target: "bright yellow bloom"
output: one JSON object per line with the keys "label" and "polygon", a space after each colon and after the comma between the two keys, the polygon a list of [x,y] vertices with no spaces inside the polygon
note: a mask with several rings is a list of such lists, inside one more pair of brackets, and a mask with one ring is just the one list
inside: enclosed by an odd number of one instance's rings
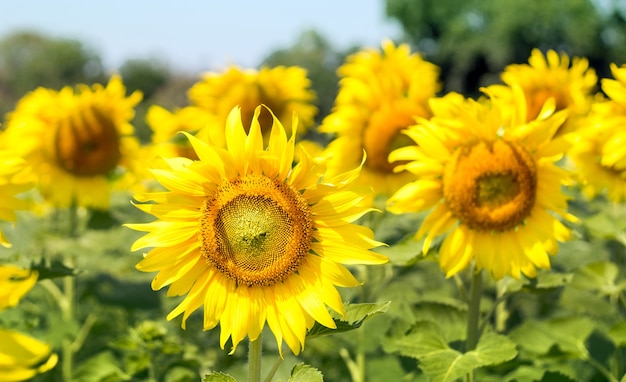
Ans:
{"label": "bright yellow bloom", "polygon": [[566,117],[566,112],[553,113],[554,103],[546,105],[540,114],[542,118],[526,122],[525,97],[519,88],[514,87],[515,110],[510,110],[511,104],[494,100],[490,103],[465,100],[452,96],[432,102],[434,115],[430,120],[420,119],[419,124],[408,129],[405,133],[417,144],[393,151],[389,160],[403,161],[398,170],[411,171],[418,179],[398,190],[388,201],[388,209],[394,213],[413,212],[431,210],[416,234],[417,239],[425,238],[422,252],[428,252],[434,237],[445,235],[439,251],[439,264],[449,278],[474,261],[477,269],[486,269],[496,280],[508,275],[519,278],[521,273],[532,278],[536,275],[536,268],[550,268],[549,255],[555,254],[559,248],[557,242],[569,239],[569,230],[554,215],[575,219],[566,213],[566,198],[559,190],[567,175],[554,163],[562,157],[568,144],[564,137],[554,140],[554,135]]}
{"label": "bright yellow bloom", "polygon": [[[134,243],[132,250],[151,248],[137,267],[141,271],[158,272],[151,286],[156,290],[169,285],[168,296],[187,295],[166,318],[171,319],[182,314],[183,327],[190,314],[204,304],[204,330],[212,329],[219,323],[221,328],[220,343],[222,349],[230,337],[234,349],[247,335],[252,341],[258,337],[266,322],[275,335],[280,349],[283,340],[296,355],[303,348],[306,333],[316,321],[332,329],[336,326],[326,307],[344,315],[343,303],[335,286],[350,287],[360,285],[343,264],[382,264],[387,258],[368,250],[382,244],[374,240],[370,229],[350,223],[371,210],[358,205],[364,196],[351,185],[360,168],[335,176],[326,176],[324,166],[304,153],[293,167],[295,134],[289,140],[282,125],[269,110],[256,107],[250,128],[245,129],[238,108],[233,109],[225,123],[226,150],[186,134],[200,160],[195,161],[185,158],[164,159],[153,173],[168,192],[137,195],[137,200],[151,203],[137,205],[140,209],[157,217],[153,223],[127,225],[132,229],[149,232]],[[265,150],[259,119],[267,111],[273,118],[268,145]],[[296,132],[296,121],[291,131]]]}
{"label": "bright yellow bloom", "polygon": [[[213,72],[207,73],[201,81],[192,86],[188,93],[189,98],[193,105],[207,111],[217,118],[217,123],[210,133],[216,143],[220,141],[219,135],[223,135],[223,127],[229,114],[233,107],[237,106],[241,107],[242,119],[244,126],[250,126],[253,115],[257,106],[261,104],[267,105],[286,126],[288,134],[292,124],[292,119],[295,113],[299,122],[299,135],[313,125],[317,109],[313,104],[316,98],[315,94],[310,88],[311,83],[304,68],[294,66],[290,67],[280,66],[272,68],[264,67],[259,70],[250,69],[244,70],[234,66],[221,73]],[[267,142],[267,137],[272,125],[272,116],[267,110],[263,109],[259,118],[260,125]]]}
{"label": "bright yellow bloom", "polygon": [[511,97],[511,86],[516,85],[521,87],[527,99],[527,121],[531,121],[537,118],[542,107],[549,98],[554,99],[557,111],[568,110],[569,116],[565,124],[557,134],[562,134],[576,129],[578,119],[588,113],[593,100],[593,94],[598,80],[594,69],[589,67],[588,59],[584,58],[574,57],[571,61],[568,55],[564,53],[559,54],[553,50],[548,50],[545,57],[538,48],[533,50],[527,64],[512,64],[507,66],[501,76],[502,80],[508,87],[495,86],[491,88],[498,92],[497,96],[503,96],[505,92]]}
{"label": "bright yellow bloom", "polygon": [[389,195],[414,177],[408,172],[394,173],[392,164],[388,162],[388,154],[395,149],[412,143],[400,131],[415,123],[415,117],[429,118],[431,114],[427,101],[441,88],[438,79],[439,69],[435,65],[423,60],[419,54],[411,53],[408,45],[403,44],[396,47],[391,41],[385,40],[382,45],[382,51],[371,49],[361,51],[348,57],[346,63],[340,67],[338,72],[341,78],[340,87],[332,114],[326,117],[320,127],[320,131],[338,134],[328,147],[329,170],[339,172],[355,167],[361,162],[364,150],[367,156],[359,182],[373,187],[376,192]]}
{"label": "bright yellow bloom", "polygon": [[111,187],[113,183],[126,187],[133,179],[130,169],[139,165],[136,153],[140,145],[134,136],[134,129],[129,122],[134,116],[134,107],[141,99],[141,94],[136,92],[126,98],[126,90],[119,76],[113,76],[106,87],[98,84],[93,86],[79,85],[76,90],[68,86],[58,91],[42,88],[38,88],[20,100],[15,110],[9,116],[6,130],[2,138],[3,146],[13,148],[29,162],[37,179],[36,183],[45,199],[59,207],[66,207],[74,203],[80,206],[103,208],[108,206]]}
{"label": "bright yellow bloom", "polygon": [[592,198],[604,191],[613,202],[621,202],[626,201],[626,141],[626,132],[624,128],[626,124],[626,65],[619,67],[612,63],[611,69],[615,79],[602,79],[602,88],[609,98],[606,102],[600,102],[594,105],[591,113],[585,121],[585,127],[578,130],[579,138],[568,154],[576,166],[576,172],[582,184],[582,190],[586,197]]}
{"label": "bright yellow bloom", "polygon": [[[54,367],[57,362],[57,355],[53,354],[50,346],[26,335],[11,331],[0,329],[0,380],[10,382],[27,380]],[[38,276],[37,272],[4,265],[0,265],[0,310],[15,306],[19,301],[36,283]]]}

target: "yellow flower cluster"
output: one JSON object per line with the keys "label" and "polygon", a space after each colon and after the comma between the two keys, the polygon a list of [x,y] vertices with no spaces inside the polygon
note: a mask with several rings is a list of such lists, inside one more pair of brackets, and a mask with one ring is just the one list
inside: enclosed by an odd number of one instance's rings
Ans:
{"label": "yellow flower cluster", "polygon": [[[182,315],[183,327],[191,313],[203,307],[204,330],[220,326],[220,346],[231,340],[233,351],[245,337],[256,341],[266,324],[274,334],[280,350],[283,342],[296,354],[302,350],[307,332],[316,322],[333,329],[336,325],[328,309],[345,316],[338,288],[360,285],[347,266],[358,264],[383,264],[387,258],[372,251],[381,244],[370,229],[354,223],[373,209],[371,195],[385,197],[387,210],[394,213],[424,212],[425,220],[415,231],[424,253],[437,252],[441,268],[448,278],[467,268],[484,269],[494,278],[536,276],[538,269],[550,269],[550,257],[570,235],[569,223],[577,220],[567,212],[567,198],[560,188],[578,181],[585,196],[594,197],[604,193],[615,203],[626,199],[626,132],[626,67],[611,66],[615,79],[602,79],[603,97],[596,94],[597,76],[586,60],[534,49],[527,64],[509,65],[501,75],[502,83],[484,87],[478,100],[455,93],[440,95],[439,68],[405,46],[384,41],[380,49],[366,49],[349,56],[339,69],[340,85],[332,113],[324,118],[318,131],[332,135],[333,141],[316,157],[295,144],[316,121],[315,95],[304,68],[281,67],[250,70],[232,67],[221,73],[208,73],[188,90],[189,105],[174,111],[153,104],[145,117],[154,134],[143,152],[131,122],[142,96],[137,91],[127,96],[120,76],[113,76],[107,85],[67,87],[57,91],[39,88],[24,97],[9,116],[2,136],[3,149],[12,151],[0,170],[0,220],[15,221],[13,210],[21,206],[16,194],[26,190],[31,179],[45,200],[56,207],[107,208],[113,187],[128,190],[145,177],[145,162],[159,155],[149,173],[166,190],[136,194],[137,208],[156,217],[155,222],[127,225],[145,233],[131,248],[146,251],[137,269],[155,273],[152,289],[169,288],[168,295],[185,295],[168,319]],[[49,349],[38,344],[28,351],[38,361],[10,361],[29,370],[42,371],[55,363]],[[0,377],[4,369],[2,354],[8,341],[0,342]],[[24,163],[32,168],[28,177],[18,168]],[[29,341],[13,335],[11,345]]]}

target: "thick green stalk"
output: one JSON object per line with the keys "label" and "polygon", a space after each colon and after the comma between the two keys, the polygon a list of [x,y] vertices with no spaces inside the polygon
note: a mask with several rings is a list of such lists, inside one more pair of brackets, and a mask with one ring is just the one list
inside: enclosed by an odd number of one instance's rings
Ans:
{"label": "thick green stalk", "polygon": [[262,346],[262,339],[260,333],[259,336],[256,340],[249,341],[249,348],[248,363],[249,369],[248,382],[261,382],[261,368]]}
{"label": "thick green stalk", "polygon": [[[60,305],[62,317],[65,322],[69,323],[74,321],[75,309],[75,280],[74,276],[66,276],[63,280],[63,285],[64,303]],[[73,374],[73,357],[75,350],[74,339],[69,337],[66,333],[66,337],[63,341],[62,346],[62,374],[64,382],[71,382]],[[70,240],[74,240],[78,235],[78,206],[73,202],[68,211],[68,230],[67,235]],[[66,262],[68,267],[74,267],[74,258],[69,258]]]}
{"label": "thick green stalk", "polygon": [[[469,291],[467,324],[466,339],[466,352],[474,350],[478,343],[480,335],[479,327],[480,309],[480,303],[482,292],[482,271],[476,272],[472,266],[472,277]],[[473,381],[473,371],[466,376],[466,381]]]}
{"label": "thick green stalk", "polygon": [[482,272],[473,272],[473,276],[470,287],[468,305],[468,310],[466,346],[466,351],[470,351],[475,349],[479,339],[479,329],[480,307],[480,303],[482,291]]}
{"label": "thick green stalk", "polygon": [[[63,292],[65,299],[65,304],[61,304],[61,312],[63,320],[68,323],[73,321],[74,317],[74,276],[66,276],[63,280]],[[72,382],[73,366],[73,355],[74,351],[73,346],[73,340],[66,332],[66,338],[64,338],[62,346],[62,373],[64,382]]]}

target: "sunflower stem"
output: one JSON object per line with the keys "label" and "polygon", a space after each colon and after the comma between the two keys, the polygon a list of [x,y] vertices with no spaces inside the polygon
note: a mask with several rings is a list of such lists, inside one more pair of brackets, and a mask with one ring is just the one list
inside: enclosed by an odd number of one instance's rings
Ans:
{"label": "sunflower stem", "polygon": [[[66,276],[63,280],[63,295],[64,293],[66,303],[61,305],[61,312],[64,322],[68,323],[72,322],[74,314],[74,276]],[[64,382],[69,382],[72,380],[73,360],[73,339],[69,337],[69,333],[66,333],[62,346],[62,353],[63,357],[62,366],[62,372]]]}
{"label": "sunflower stem", "polygon": [[258,338],[254,340],[249,340],[249,348],[248,363],[249,369],[248,382],[261,382],[261,368],[262,346],[262,341],[261,334],[259,334]]}
{"label": "sunflower stem", "polygon": [[506,286],[504,283],[504,278],[496,283],[497,289],[496,303],[495,314],[495,330],[499,333],[505,332],[506,327],[506,323],[509,317],[509,313],[507,308],[505,295],[506,291]]}
{"label": "sunflower stem", "polygon": [[274,364],[264,380],[264,382],[272,382],[274,376],[278,369],[282,363],[283,359],[282,357],[278,357],[277,361]]}
{"label": "sunflower stem", "polygon": [[[61,310],[61,314],[64,322],[69,323],[73,322],[75,312],[75,280],[73,275],[63,277],[63,287],[64,303],[59,305]],[[73,375],[73,355],[75,351],[74,339],[67,332],[62,343],[62,376],[64,382],[71,382]],[[68,229],[67,236],[71,239],[77,238],[78,226],[78,208],[76,203],[72,203],[68,212]],[[67,261],[67,266],[74,267],[74,260],[71,256]]]}
{"label": "sunflower stem", "polygon": [[[472,277],[469,290],[467,326],[466,337],[466,352],[472,351],[476,348],[480,335],[479,327],[480,309],[480,303],[482,291],[482,270],[477,272],[472,265],[471,273],[472,271]],[[466,377],[466,381],[474,381],[473,371],[470,371]]]}

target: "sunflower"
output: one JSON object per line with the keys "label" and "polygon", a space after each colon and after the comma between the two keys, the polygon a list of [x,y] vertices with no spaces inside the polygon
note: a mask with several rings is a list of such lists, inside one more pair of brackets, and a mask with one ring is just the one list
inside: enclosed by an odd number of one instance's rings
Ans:
{"label": "sunflower", "polygon": [[[16,195],[32,188],[31,175],[27,168],[25,160],[8,151],[4,150],[0,152],[0,220],[11,222],[16,222],[15,210],[24,209],[29,207],[28,203],[22,199],[19,199]],[[0,245],[7,247],[11,246],[4,234],[0,230]]]}
{"label": "sunflower", "polygon": [[[333,177],[325,176],[323,164],[304,154],[292,168],[296,126],[295,121],[289,141],[282,125],[269,110],[256,107],[250,128],[245,130],[239,108],[233,109],[226,122],[226,150],[186,134],[200,160],[195,161],[185,158],[164,159],[153,173],[168,192],[137,195],[136,200],[150,204],[137,204],[138,208],[157,217],[156,221],[144,224],[128,224],[130,228],[148,233],[133,244],[132,250],[151,248],[137,266],[140,271],[158,272],[151,285],[154,291],[169,285],[168,295],[187,295],[168,316],[168,320],[183,314],[182,327],[192,312],[204,304],[204,329],[209,330],[220,324],[220,345],[222,349],[230,337],[234,351],[237,345],[246,335],[253,341],[258,337],[266,322],[274,334],[280,350],[283,340],[296,355],[303,348],[306,333],[316,321],[330,328],[336,328],[326,306],[343,315],[344,309],[336,286],[349,287],[360,285],[343,264],[382,264],[387,258],[368,250],[382,244],[374,240],[370,229],[350,223],[371,210],[358,205],[364,196],[352,184],[360,168]],[[266,113],[273,117],[268,146],[265,151],[259,119]]]}
{"label": "sunflower", "polygon": [[225,146],[223,134],[208,134],[209,129],[204,128],[215,123],[213,116],[205,110],[194,106],[183,107],[173,112],[171,112],[161,106],[153,105],[148,110],[146,116],[146,120],[153,132],[151,141],[155,156],[172,157],[186,157],[192,159],[197,159],[193,150],[187,139],[178,133],[184,131],[195,135],[202,131],[208,133],[198,138],[202,139],[211,140],[214,144],[222,147]]}
{"label": "sunflower", "polygon": [[626,65],[619,67],[613,63],[610,68],[615,79],[602,79],[602,88],[609,98],[608,100],[594,104],[592,111],[586,121],[586,127],[579,129],[579,138],[570,150],[568,155],[575,165],[582,187],[583,194],[590,199],[605,191],[609,199],[615,202],[622,202],[626,200],[626,147],[624,143],[626,136],[624,129],[626,122]]}
{"label": "sunflower", "polygon": [[559,134],[575,130],[581,117],[588,113],[593,100],[594,90],[598,79],[594,69],[589,67],[587,58],[574,57],[570,60],[569,56],[564,53],[560,54],[553,50],[548,50],[545,57],[539,49],[533,49],[528,60],[528,64],[512,64],[507,66],[501,75],[502,81],[508,86],[493,86],[495,94],[501,96],[505,93],[511,98],[510,90],[512,85],[516,84],[521,87],[526,96],[527,102],[527,122],[537,118],[542,107],[549,98],[553,98],[556,104],[556,111],[569,110],[569,116],[566,123],[558,133]]}
{"label": "sunflower", "polygon": [[[292,66],[263,67],[259,70],[250,69],[246,70],[233,66],[221,73],[215,72],[207,73],[201,81],[192,86],[189,90],[188,95],[192,105],[205,110],[217,118],[217,129],[211,129],[211,134],[216,136],[223,135],[223,127],[229,114],[233,107],[237,106],[241,107],[242,118],[244,126],[250,126],[251,121],[257,105],[264,104],[290,129],[292,125],[292,119],[295,113],[299,121],[300,135],[315,123],[314,118],[318,110],[313,103],[316,98],[315,93],[310,89],[311,83],[307,76],[306,70],[300,67]],[[266,139],[272,126],[273,116],[264,108],[259,118],[262,132]]]}
{"label": "sunflower", "polygon": [[[26,335],[12,331],[0,329],[0,380],[9,382],[27,380],[54,367],[57,362],[57,355],[53,353],[50,346]],[[33,286],[37,282],[38,275],[36,271],[26,270],[7,265],[0,265],[0,310],[15,306],[19,301]]]}
{"label": "sunflower", "polygon": [[554,163],[562,157],[568,143],[565,137],[553,138],[566,116],[566,112],[554,112],[554,102],[547,103],[540,114],[540,118],[526,122],[525,96],[519,87],[513,87],[514,105],[491,98],[492,102],[477,102],[472,100],[442,99],[432,103],[434,116],[430,120],[420,119],[418,124],[409,128],[406,133],[416,144],[391,152],[390,161],[402,161],[397,170],[406,170],[417,176],[417,180],[402,187],[388,201],[388,209],[394,213],[430,211],[416,234],[417,239],[425,238],[422,252],[427,253],[434,238],[440,235],[445,235],[439,250],[439,263],[448,278],[468,266],[473,260],[478,270],[485,269],[497,280],[508,274],[518,279],[522,273],[530,278],[536,276],[536,268],[550,268],[549,255],[555,254],[559,248],[557,242],[569,239],[569,231],[556,216],[573,219],[566,211],[566,198],[559,189],[568,175]]}
{"label": "sunflower", "polygon": [[80,85],[76,89],[65,87],[59,91],[43,88],[38,88],[21,99],[13,112],[9,114],[7,127],[2,140],[5,147],[13,148],[29,162],[37,178],[36,182],[45,199],[58,207],[66,207],[73,204],[89,207],[104,208],[108,207],[111,185],[128,185],[133,179],[131,169],[139,164],[136,154],[139,145],[130,122],[134,115],[134,107],[141,99],[141,93],[135,92],[126,98],[125,88],[119,76],[113,76],[106,87],[98,84],[92,86]]}
{"label": "sunflower", "polygon": [[407,44],[396,46],[390,41],[386,39],[382,44],[382,51],[369,49],[358,52],[348,57],[345,64],[339,67],[340,87],[332,113],[325,118],[319,131],[336,134],[336,138],[328,145],[329,170],[339,172],[345,171],[358,165],[361,161],[365,150],[367,156],[359,182],[363,184],[371,185],[376,192],[389,195],[414,177],[408,172],[394,173],[393,165],[388,162],[388,154],[395,149],[408,145],[410,141],[401,131],[415,122],[415,117],[428,118],[431,114],[428,104],[429,98],[433,97],[440,88],[438,80],[439,68],[423,59],[419,54],[411,53]]}

